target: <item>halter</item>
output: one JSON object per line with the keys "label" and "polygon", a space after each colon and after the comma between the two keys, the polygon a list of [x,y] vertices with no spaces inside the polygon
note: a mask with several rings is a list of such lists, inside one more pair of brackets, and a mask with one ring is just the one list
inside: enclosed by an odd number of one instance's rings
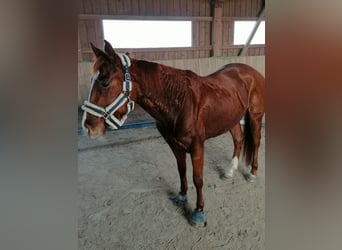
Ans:
{"label": "halter", "polygon": [[[90,96],[94,83],[99,76],[99,71],[96,72],[91,81],[91,86],[88,99],[84,101],[84,103],[81,108],[85,111],[83,115],[82,125],[84,129],[84,124],[86,117],[86,113],[89,113],[95,116],[104,118],[105,122],[113,129],[117,129],[122,126],[127,118],[127,116],[134,108],[134,102],[130,98],[130,93],[132,90],[132,86],[131,77],[129,71],[129,67],[131,66],[131,62],[128,56],[124,54],[117,53],[124,67],[124,79],[123,84],[122,91],[118,97],[109,105],[107,107],[103,108],[94,104],[90,102]],[[114,115],[115,111],[122,107],[127,100],[127,112],[123,115],[121,119],[117,119]]]}

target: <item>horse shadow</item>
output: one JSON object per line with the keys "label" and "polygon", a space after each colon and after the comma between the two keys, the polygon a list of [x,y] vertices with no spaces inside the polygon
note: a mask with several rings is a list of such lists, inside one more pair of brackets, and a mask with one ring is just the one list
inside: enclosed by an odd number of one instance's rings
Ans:
{"label": "horse shadow", "polygon": [[[209,168],[214,170],[217,174],[218,178],[222,180],[226,180],[233,179],[235,175],[239,175],[242,176],[247,182],[249,175],[250,167],[246,166],[242,157],[240,157],[238,165],[238,167],[234,172],[233,178],[225,175],[230,165],[233,158],[229,156],[234,152],[227,151],[221,150],[223,149],[214,144],[211,144],[208,148],[206,153],[207,155],[208,161],[207,163]],[[210,155],[215,155],[215,157],[211,159]]]}
{"label": "horse shadow", "polygon": [[180,212],[183,217],[188,221],[191,215],[193,209],[191,207],[188,201],[184,204],[177,204],[177,202],[175,202],[175,200],[178,194],[177,192],[174,192],[170,190],[168,190],[167,193],[168,198],[171,203],[173,204],[176,209],[177,212]]}
{"label": "horse shadow", "polygon": [[166,187],[162,189],[164,189],[164,193],[168,200],[174,207],[175,208],[174,212],[181,214],[188,222],[191,215],[193,208],[192,210],[191,205],[188,200],[186,203],[181,205],[176,202],[175,203],[175,199],[179,193],[176,190],[175,192],[175,187],[171,186],[169,182],[168,182],[163,178],[159,178],[159,180],[158,181],[161,186]]}

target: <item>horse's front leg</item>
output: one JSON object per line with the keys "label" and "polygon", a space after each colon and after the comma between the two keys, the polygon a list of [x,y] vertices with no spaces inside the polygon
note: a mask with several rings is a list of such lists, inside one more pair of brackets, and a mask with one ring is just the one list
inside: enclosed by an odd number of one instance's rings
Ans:
{"label": "horse's front leg", "polygon": [[203,212],[204,202],[202,191],[203,183],[203,167],[204,159],[203,161],[204,155],[204,142],[200,141],[202,142],[198,142],[194,143],[192,147],[190,152],[192,161],[193,169],[193,181],[196,188],[197,198],[196,204],[196,208],[192,213],[190,219],[190,223],[195,226],[204,226],[205,224],[205,217]]}
{"label": "horse's front leg", "polygon": [[169,145],[173,152],[177,161],[177,165],[180,179],[180,192],[177,196],[173,198],[174,203],[179,206],[184,206],[187,202],[187,197],[186,195],[188,188],[187,180],[186,175],[186,151],[172,144],[169,144]]}

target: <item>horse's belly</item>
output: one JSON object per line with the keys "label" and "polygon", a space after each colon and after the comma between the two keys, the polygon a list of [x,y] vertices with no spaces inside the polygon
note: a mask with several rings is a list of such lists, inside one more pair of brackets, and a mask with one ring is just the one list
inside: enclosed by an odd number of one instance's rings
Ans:
{"label": "horse's belly", "polygon": [[241,110],[240,112],[225,112],[214,114],[209,115],[208,118],[205,123],[205,130],[206,138],[209,138],[217,136],[222,134],[233,128],[236,124],[238,124],[243,117],[245,113],[246,112]]}

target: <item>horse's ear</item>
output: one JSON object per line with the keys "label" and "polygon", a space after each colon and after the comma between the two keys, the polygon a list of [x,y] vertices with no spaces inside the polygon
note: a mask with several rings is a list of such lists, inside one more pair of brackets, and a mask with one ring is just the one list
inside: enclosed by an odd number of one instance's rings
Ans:
{"label": "horse's ear", "polygon": [[106,40],[104,40],[105,45],[104,48],[105,52],[109,55],[113,57],[117,56],[116,55],[116,53],[110,43]]}
{"label": "horse's ear", "polygon": [[91,47],[94,53],[97,58],[102,56],[103,57],[107,58],[107,55],[105,54],[106,53],[96,47],[93,43],[90,42]]}
{"label": "horse's ear", "polygon": [[114,62],[114,63],[119,64],[121,63],[119,56],[117,55],[110,43],[106,40],[104,40],[105,45],[104,48],[105,52],[111,57]]}

